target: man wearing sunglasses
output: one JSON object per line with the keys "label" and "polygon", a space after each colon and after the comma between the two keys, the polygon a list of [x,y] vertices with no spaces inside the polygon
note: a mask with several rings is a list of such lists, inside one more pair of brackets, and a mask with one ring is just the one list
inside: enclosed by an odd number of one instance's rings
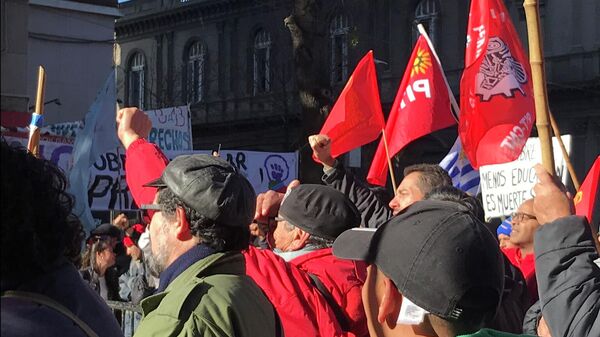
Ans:
{"label": "man wearing sunglasses", "polygon": [[531,300],[534,302],[538,299],[537,285],[535,277],[534,240],[534,235],[540,224],[534,214],[533,207],[533,198],[523,202],[512,216],[511,224],[512,228],[510,235],[510,242],[514,247],[502,249],[503,253],[507,256],[511,263],[521,271],[525,279],[530,295]]}

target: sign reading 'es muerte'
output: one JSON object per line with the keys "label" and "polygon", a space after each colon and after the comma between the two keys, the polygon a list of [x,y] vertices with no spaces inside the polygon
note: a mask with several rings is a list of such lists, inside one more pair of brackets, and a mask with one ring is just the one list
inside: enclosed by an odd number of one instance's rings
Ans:
{"label": "sign reading 'es muerte'", "polygon": [[[507,216],[516,211],[522,202],[533,197],[533,188],[537,181],[537,177],[533,168],[535,164],[542,162],[541,148],[539,138],[531,137],[527,142],[517,160],[503,164],[491,165],[485,165],[480,167],[480,183],[482,194],[483,204],[486,218]],[[556,137],[553,137],[553,144],[556,173],[563,183],[566,184],[568,173],[565,161],[557,141]],[[561,137],[569,154],[571,146],[571,135],[566,135]]]}

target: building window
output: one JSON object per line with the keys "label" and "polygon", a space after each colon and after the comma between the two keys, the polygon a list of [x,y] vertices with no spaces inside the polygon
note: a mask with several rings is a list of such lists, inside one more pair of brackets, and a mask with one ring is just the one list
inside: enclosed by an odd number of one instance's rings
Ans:
{"label": "building window", "polygon": [[337,15],[332,21],[330,25],[331,51],[331,83],[334,84],[342,82],[345,82],[348,77],[348,47],[349,21],[346,15]]}
{"label": "building window", "polygon": [[433,44],[435,47],[437,44],[437,27],[439,23],[440,6],[438,0],[422,0],[417,6],[415,11],[415,15],[414,24],[412,28],[413,34],[413,44],[416,42],[420,34],[419,33],[417,27],[418,23],[423,25]]}
{"label": "building window", "polygon": [[253,91],[254,95],[266,92],[270,92],[271,88],[270,84],[271,80],[270,58],[271,56],[271,37],[269,33],[264,30],[260,30],[256,35],[254,40],[253,73]]}
{"label": "building window", "polygon": [[144,80],[145,66],[145,58],[142,53],[137,52],[131,59],[129,65],[128,95],[128,105],[132,106],[136,106],[141,109],[145,108],[144,107],[144,94],[145,84]]}
{"label": "building window", "polygon": [[187,55],[187,67],[186,78],[187,98],[188,102],[193,103],[201,101],[203,97],[205,89],[205,69],[206,51],[204,45],[199,42],[195,42],[189,47]]}

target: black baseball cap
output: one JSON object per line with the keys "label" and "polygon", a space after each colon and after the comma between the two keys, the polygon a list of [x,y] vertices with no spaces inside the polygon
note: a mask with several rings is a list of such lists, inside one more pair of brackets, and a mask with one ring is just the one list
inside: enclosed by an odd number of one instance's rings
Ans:
{"label": "black baseball cap", "polygon": [[169,163],[159,178],[144,185],[148,187],[168,187],[182,202],[202,215],[222,225],[229,226],[247,226],[251,223],[254,216],[256,205],[256,194],[249,181],[225,160],[215,156],[200,154],[182,155],[175,158]]}
{"label": "black baseball cap", "polygon": [[361,228],[349,230],[341,234],[334,243],[333,250],[334,255],[340,258],[365,261],[374,265],[393,281],[400,293],[418,306],[435,315],[445,319],[460,319],[464,312],[490,312],[494,314],[499,305],[504,285],[504,268],[502,255],[494,235],[463,205],[449,201],[419,201],[408,208],[406,212],[394,217],[375,230]]}
{"label": "black baseball cap", "polygon": [[279,211],[279,215],[291,224],[302,229],[310,234],[329,240],[333,240],[346,230],[360,225],[361,221],[361,216],[355,205],[342,193],[328,186],[313,184],[303,184],[291,190],[282,203]]}

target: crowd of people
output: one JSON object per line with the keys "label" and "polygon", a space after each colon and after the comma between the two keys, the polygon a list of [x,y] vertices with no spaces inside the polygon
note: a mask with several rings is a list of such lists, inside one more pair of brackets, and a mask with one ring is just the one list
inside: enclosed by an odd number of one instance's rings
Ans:
{"label": "crowd of people", "polygon": [[152,126],[147,114],[136,108],[124,108],[117,114],[118,136],[126,151],[125,167],[128,187],[147,221],[135,224],[122,214],[85,236],[77,218],[72,214],[73,198],[65,192],[67,182],[63,173],[52,164],[2,141],[2,211],[6,216],[2,223],[2,336],[123,336],[119,323],[104,301],[125,301],[140,304],[142,310],[135,336],[441,336],[509,336],[526,334],[559,337],[600,336],[600,261],[587,219],[573,215],[573,203],[563,187],[539,165],[535,167],[538,179],[534,198],[524,202],[510,220],[493,230],[486,224],[480,201],[453,187],[449,175],[438,165],[422,164],[406,167],[404,177],[391,199],[356,177],[330,154],[330,138],[321,134],[308,138],[315,157],[323,166],[323,185],[292,182],[285,193],[270,191],[256,195],[246,177],[217,155],[181,155],[169,162],[160,149],[146,140]]}

